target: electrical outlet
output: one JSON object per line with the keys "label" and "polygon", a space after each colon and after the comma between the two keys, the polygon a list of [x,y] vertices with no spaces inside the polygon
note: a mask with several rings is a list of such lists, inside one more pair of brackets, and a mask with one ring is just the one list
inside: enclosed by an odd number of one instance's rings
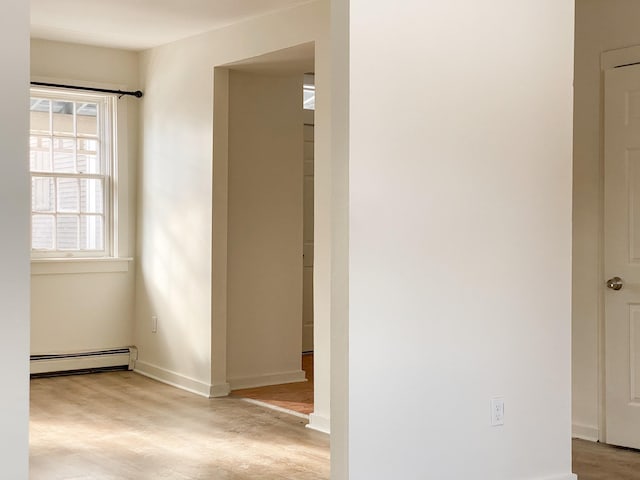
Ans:
{"label": "electrical outlet", "polygon": [[151,332],[153,333],[157,333],[158,321],[158,317],[156,316],[152,316],[151,319]]}
{"label": "electrical outlet", "polygon": [[491,399],[491,426],[499,426],[504,425],[504,397],[496,397]]}

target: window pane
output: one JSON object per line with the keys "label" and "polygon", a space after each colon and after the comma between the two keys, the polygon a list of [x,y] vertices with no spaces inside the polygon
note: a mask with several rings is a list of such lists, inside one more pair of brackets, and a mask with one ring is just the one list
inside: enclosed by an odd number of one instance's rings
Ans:
{"label": "window pane", "polygon": [[61,134],[74,135],[74,103],[65,101],[52,101],[53,121],[53,130],[54,134]]}
{"label": "window pane", "polygon": [[30,128],[33,133],[40,133],[49,134],[51,130],[50,121],[50,100],[33,98],[31,99],[30,114]]}
{"label": "window pane", "polygon": [[88,139],[82,138],[78,140],[78,153],[85,154],[93,154],[93,155],[97,154],[98,146],[98,141],[93,139]]}
{"label": "window pane", "polygon": [[303,108],[309,110],[315,110],[315,89],[307,89],[305,88],[303,92]]}
{"label": "window pane", "polygon": [[54,182],[52,178],[42,177],[32,177],[32,210],[38,212],[54,212],[55,210]]}
{"label": "window pane", "polygon": [[57,227],[56,231],[57,237],[57,248],[60,250],[78,250],[79,219],[78,216],[59,215],[57,218]]}
{"label": "window pane", "polygon": [[54,138],[53,145],[53,164],[55,172],[66,173],[75,173],[75,162],[74,158],[75,140],[70,138]]}
{"label": "window pane", "polygon": [[100,163],[100,158],[98,154],[98,141],[90,139],[78,139],[77,162],[78,173],[84,173],[97,174],[104,173]]}
{"label": "window pane", "polygon": [[103,179],[80,179],[81,205],[81,211],[84,213],[103,213],[103,201],[104,197],[103,190]]}
{"label": "window pane", "polygon": [[97,155],[93,155],[77,154],[77,167],[78,173],[98,174],[101,173],[100,168],[98,157]]}
{"label": "window pane", "polygon": [[91,103],[78,102],[76,105],[77,133],[79,135],[86,135],[97,136],[97,104]]}
{"label": "window pane", "polygon": [[51,139],[47,137],[30,136],[30,167],[32,171],[52,172],[51,144]]}
{"label": "window pane", "polygon": [[54,249],[54,226],[55,220],[53,215],[32,215],[32,249]]}
{"label": "window pane", "polygon": [[103,217],[95,215],[83,215],[81,218],[80,232],[81,238],[81,250],[104,250]]}
{"label": "window pane", "polygon": [[58,178],[57,181],[58,207],[58,211],[63,212],[79,212],[79,199],[80,197],[79,180],[74,178]]}

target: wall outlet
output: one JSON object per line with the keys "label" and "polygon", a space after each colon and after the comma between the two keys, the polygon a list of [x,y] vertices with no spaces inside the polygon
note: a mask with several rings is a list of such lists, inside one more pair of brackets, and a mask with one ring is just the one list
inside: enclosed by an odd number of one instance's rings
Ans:
{"label": "wall outlet", "polygon": [[151,319],[151,332],[153,333],[157,333],[158,319],[158,317],[156,316],[152,316]]}
{"label": "wall outlet", "polygon": [[504,425],[504,397],[496,397],[491,399],[491,426],[499,426]]}

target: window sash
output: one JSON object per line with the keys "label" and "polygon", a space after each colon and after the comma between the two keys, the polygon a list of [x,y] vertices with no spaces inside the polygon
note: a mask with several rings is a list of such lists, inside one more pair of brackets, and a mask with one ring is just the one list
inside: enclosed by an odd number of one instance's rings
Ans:
{"label": "window sash", "polygon": [[[35,179],[52,179],[52,192],[48,193],[50,205],[35,204],[35,195],[32,191],[31,211],[32,235],[35,235],[34,221],[46,219],[52,238],[51,244],[43,249],[44,243],[37,244],[37,238],[32,238],[31,244],[32,258],[110,257],[115,255],[115,174],[116,170],[115,157],[115,96],[88,94],[36,88],[31,89],[32,107],[39,102],[48,105],[48,112],[37,110],[41,121],[31,131],[32,152],[43,152],[49,163],[32,165],[33,153],[29,153],[32,186]],[[73,182],[67,182],[67,208],[61,207],[60,180],[77,180],[78,186],[73,188]],[[66,114],[57,119],[54,115],[54,101],[66,108]],[[62,171],[55,171],[55,152],[60,154],[64,161]],[[89,229],[100,236],[94,240],[88,233]],[[88,145],[83,142],[95,142],[88,151],[82,149]],[[64,142],[75,142],[66,149],[54,147],[63,147]],[[72,198],[74,193],[77,198],[75,206]],[[95,110],[95,121],[91,116]]]}

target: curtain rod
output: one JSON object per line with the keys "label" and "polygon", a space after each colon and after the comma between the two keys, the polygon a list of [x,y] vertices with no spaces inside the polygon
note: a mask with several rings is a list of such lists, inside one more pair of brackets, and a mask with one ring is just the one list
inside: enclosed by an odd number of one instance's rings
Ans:
{"label": "curtain rod", "polygon": [[121,97],[126,95],[133,96],[137,98],[143,97],[143,92],[139,90],[135,91],[127,91],[107,89],[88,87],[58,84],[49,83],[41,82],[30,82],[33,86],[55,87],[60,88],[80,90],[96,92],[108,93],[117,94]]}

